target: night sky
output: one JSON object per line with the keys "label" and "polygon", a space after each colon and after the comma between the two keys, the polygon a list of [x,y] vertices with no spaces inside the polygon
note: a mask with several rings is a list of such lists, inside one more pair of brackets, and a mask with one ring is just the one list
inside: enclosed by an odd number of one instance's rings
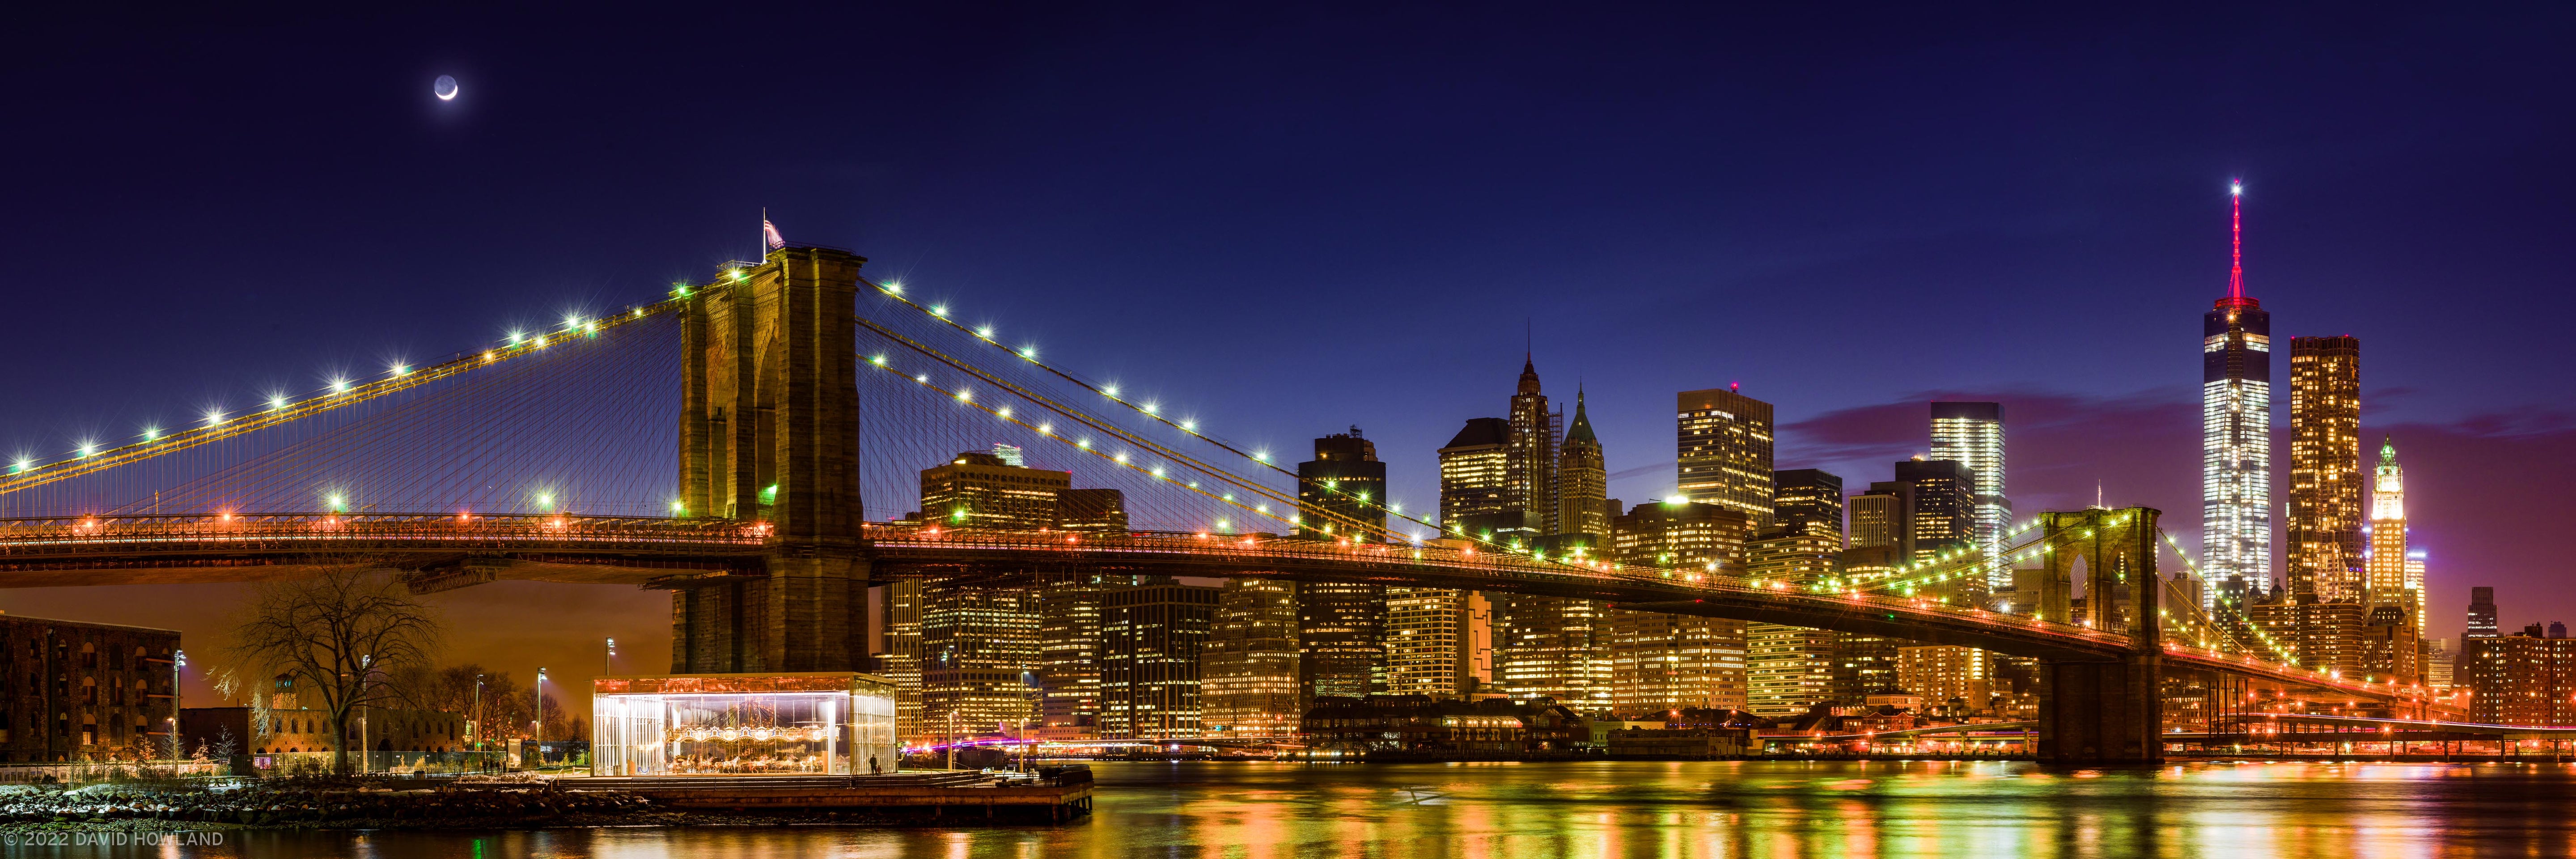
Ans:
{"label": "night sky", "polygon": [[[2197,552],[2199,315],[2226,289],[2228,181],[2245,181],[2247,290],[2273,312],[2274,337],[2350,333],[2362,340],[2367,437],[2394,433],[2408,469],[2416,544],[2430,550],[2431,635],[2457,635],[2469,585],[2498,586],[2507,626],[2576,616],[2561,535],[2576,512],[2576,424],[2566,333],[2576,261],[2576,70],[2568,9],[2545,19],[2215,9],[2106,20],[2063,12],[1845,9],[1781,17],[1603,12],[1563,5],[1369,4],[1258,15],[1203,7],[796,14],[702,4],[686,12],[206,13],[23,21],[11,45],[0,240],[7,267],[0,454],[45,456],[272,388],[311,389],[328,373],[481,347],[512,326],[640,302],[754,250],[764,207],[788,238],[852,247],[884,276],[1043,347],[1050,359],[1190,410],[1216,431],[1283,451],[1357,423],[1391,464],[1398,502],[1434,498],[1433,452],[1467,417],[1502,416],[1526,344],[1554,397],[1585,387],[1620,498],[1636,502],[1672,491],[1672,393],[1732,383],[1779,406],[1782,468],[1825,467],[1857,489],[1924,447],[1927,399],[1996,399],[2008,407],[2012,497],[2020,511],[2144,503]],[[455,658],[578,681],[596,669],[601,635],[625,643],[622,672],[666,667],[667,598],[652,592],[518,583],[455,591]],[[234,587],[0,591],[10,613],[177,627],[213,654]],[[431,97],[441,73],[462,83],[453,103]]]}

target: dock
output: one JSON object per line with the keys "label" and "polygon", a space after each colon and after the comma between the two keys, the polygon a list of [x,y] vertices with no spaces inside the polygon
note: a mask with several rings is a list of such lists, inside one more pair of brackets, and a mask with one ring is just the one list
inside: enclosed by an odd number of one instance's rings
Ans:
{"label": "dock", "polygon": [[880,775],[840,776],[815,775],[582,777],[555,780],[555,788],[568,791],[617,791],[641,796],[664,808],[704,811],[758,811],[863,810],[898,813],[911,812],[932,820],[954,816],[972,819],[1014,818],[1065,821],[1091,811],[1092,783],[1088,767],[1049,767],[1036,774],[937,771]]}

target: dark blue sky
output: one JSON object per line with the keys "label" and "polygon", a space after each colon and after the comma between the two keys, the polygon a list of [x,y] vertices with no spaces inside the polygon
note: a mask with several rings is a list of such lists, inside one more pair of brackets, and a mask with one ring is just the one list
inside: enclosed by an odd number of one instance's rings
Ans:
{"label": "dark blue sky", "polygon": [[[1733,382],[1780,407],[1784,467],[1822,465],[1860,485],[1921,444],[1920,402],[1936,394],[2003,399],[2016,411],[2014,492],[2024,509],[2089,502],[2097,478],[2113,503],[2154,503],[2196,548],[2198,314],[2225,288],[2227,180],[2246,180],[2248,290],[2274,312],[2275,336],[2353,333],[2363,340],[2367,425],[2423,437],[2422,491],[2460,504],[2418,514],[2442,619],[2475,583],[2522,588],[2521,604],[2568,614],[2576,598],[2544,592],[2568,566],[2498,508],[2545,526],[2566,514],[2567,405],[2576,110],[2570,17],[2212,7],[2106,19],[2085,11],[1842,8],[1752,15],[1492,4],[1366,5],[1262,13],[1194,7],[1069,10],[548,12],[485,9],[35,20],[12,48],[0,233],[9,305],[0,453],[47,453],[276,387],[315,387],[328,372],[478,347],[514,324],[635,302],[751,251],[763,206],[789,237],[853,247],[891,276],[1074,367],[1191,410],[1220,433],[1285,450],[1357,422],[1393,464],[1400,498],[1431,498],[1431,452],[1466,418],[1502,414],[1528,329],[1551,394],[1586,385],[1622,498],[1670,490],[1672,392]],[[440,73],[464,86],[451,104],[429,95]]]}

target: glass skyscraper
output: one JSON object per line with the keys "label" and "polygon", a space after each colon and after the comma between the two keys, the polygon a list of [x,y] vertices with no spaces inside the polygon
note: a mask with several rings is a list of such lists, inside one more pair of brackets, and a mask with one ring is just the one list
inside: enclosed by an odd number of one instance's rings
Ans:
{"label": "glass skyscraper", "polygon": [[[1998,402],[1934,402],[1930,404],[1931,460],[1952,460],[1965,464],[1973,472],[1974,504],[1973,541],[1992,562],[2000,556],[2000,542],[2010,525],[2012,513],[2005,486],[2006,467],[2003,410]],[[2011,590],[2011,571],[2006,565],[1995,564],[1988,570],[1989,589],[1998,592]]]}
{"label": "glass skyscraper", "polygon": [[2204,355],[2203,572],[2212,586],[2203,591],[2204,610],[2213,610],[2217,593],[2267,579],[2271,541],[2269,317],[2256,300],[2244,295],[2241,258],[2241,184],[2231,188],[2232,257],[2229,294],[2217,300],[2204,317]]}

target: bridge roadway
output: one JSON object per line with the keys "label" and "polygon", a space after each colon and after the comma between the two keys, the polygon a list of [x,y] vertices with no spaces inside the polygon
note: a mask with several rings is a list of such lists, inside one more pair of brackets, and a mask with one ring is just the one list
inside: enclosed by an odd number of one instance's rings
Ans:
{"label": "bridge roadway", "polygon": [[[875,579],[932,576],[996,577],[1049,568],[1205,577],[1259,576],[1298,580],[1440,587],[1592,599],[1636,610],[1769,622],[1961,646],[2057,661],[2117,661],[2130,653],[2127,635],[1905,597],[1801,591],[1788,584],[1667,570],[1644,571],[1597,562],[1543,561],[1516,554],[1427,545],[1332,542],[1258,535],[1169,532],[979,531],[870,522],[862,547]],[[688,587],[701,582],[761,576],[770,538],[766,524],[707,519],[520,514],[326,513],[90,516],[0,520],[0,588],[245,581],[287,578],[354,561],[411,571],[415,587],[430,591],[504,578],[576,583]],[[2411,698],[2409,691],[2382,684],[2353,683],[2240,655],[2168,643],[2161,658],[2168,666],[2222,671],[2276,685],[2375,702]]]}

